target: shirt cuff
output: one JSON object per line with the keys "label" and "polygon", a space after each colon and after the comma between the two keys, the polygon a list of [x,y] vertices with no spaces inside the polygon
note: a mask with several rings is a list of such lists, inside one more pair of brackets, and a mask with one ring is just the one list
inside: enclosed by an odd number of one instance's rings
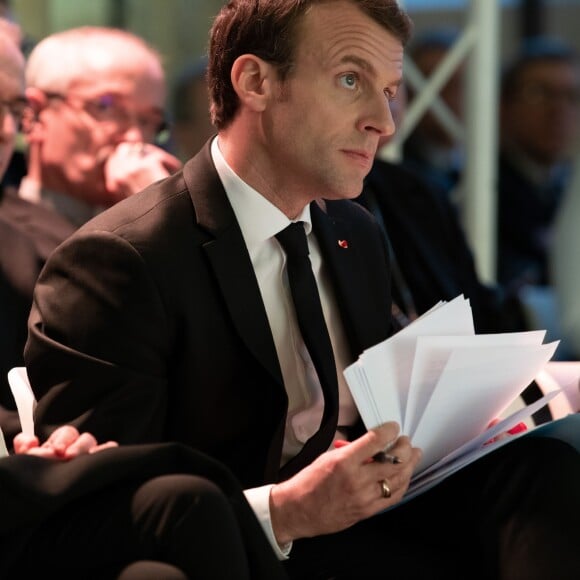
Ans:
{"label": "shirt cuff", "polygon": [[273,486],[272,484],[244,490],[244,494],[248,502],[252,508],[260,523],[273,549],[279,560],[284,560],[288,559],[292,546],[292,542],[280,546],[276,540],[272,526],[270,512],[270,504],[269,499],[271,490]]}

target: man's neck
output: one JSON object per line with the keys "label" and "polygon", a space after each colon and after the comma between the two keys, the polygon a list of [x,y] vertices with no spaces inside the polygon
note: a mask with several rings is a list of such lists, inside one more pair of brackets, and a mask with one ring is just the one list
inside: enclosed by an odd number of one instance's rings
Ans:
{"label": "man's neck", "polygon": [[27,176],[22,179],[19,191],[19,197],[34,203],[42,205],[61,215],[75,226],[79,227],[87,221],[102,211],[102,208],[90,205],[83,201],[63,193],[51,191],[42,187],[42,184],[33,178]]}
{"label": "man's neck", "polygon": [[241,138],[245,146],[240,144],[240,131],[236,128],[219,133],[218,138],[219,148],[226,162],[241,179],[286,215],[291,220],[295,219],[312,200],[312,199],[304,195],[303,191],[297,192],[293,191],[294,184],[284,183],[278,183],[277,176],[272,160],[267,152],[263,151],[245,135]]}

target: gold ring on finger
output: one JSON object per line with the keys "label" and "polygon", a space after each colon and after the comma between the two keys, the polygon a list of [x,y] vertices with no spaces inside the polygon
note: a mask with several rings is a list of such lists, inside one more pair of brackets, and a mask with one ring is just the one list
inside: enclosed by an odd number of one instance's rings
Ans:
{"label": "gold ring on finger", "polygon": [[381,487],[381,490],[382,496],[385,500],[386,499],[391,497],[391,489],[390,487],[387,479],[382,479],[379,483]]}

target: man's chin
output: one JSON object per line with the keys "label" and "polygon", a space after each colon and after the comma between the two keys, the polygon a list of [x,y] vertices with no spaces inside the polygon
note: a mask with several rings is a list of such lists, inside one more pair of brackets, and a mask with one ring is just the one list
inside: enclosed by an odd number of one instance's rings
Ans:
{"label": "man's chin", "polygon": [[[346,193],[345,198],[349,199],[353,199],[359,196],[362,192],[364,184],[364,178],[359,180],[358,180],[349,187]],[[364,177],[366,177],[367,173]]]}

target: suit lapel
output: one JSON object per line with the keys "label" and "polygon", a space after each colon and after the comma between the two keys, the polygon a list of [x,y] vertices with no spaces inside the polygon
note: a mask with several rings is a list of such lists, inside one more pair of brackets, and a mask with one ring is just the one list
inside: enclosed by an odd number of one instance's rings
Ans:
{"label": "suit lapel", "polygon": [[283,388],[283,382],[273,339],[258,285],[248,252],[240,229],[231,206],[211,160],[209,144],[201,152],[187,163],[184,169],[184,176],[193,202],[199,225],[210,234],[203,247],[234,325],[241,338],[252,353],[278,383]]}
{"label": "suit lapel", "polygon": [[373,275],[361,267],[367,262],[361,254],[365,250],[360,247],[356,233],[348,223],[339,217],[327,214],[317,203],[312,203],[311,210],[313,224],[318,242],[330,275],[343,324],[352,352],[353,360],[366,348],[385,338],[384,319],[376,309],[382,306],[370,301],[369,284],[373,286]]}
{"label": "suit lapel", "polygon": [[249,256],[240,229],[236,226],[223,232],[214,240],[206,243],[204,247],[236,329],[250,350],[278,383],[282,385],[282,377],[269,324]]}

